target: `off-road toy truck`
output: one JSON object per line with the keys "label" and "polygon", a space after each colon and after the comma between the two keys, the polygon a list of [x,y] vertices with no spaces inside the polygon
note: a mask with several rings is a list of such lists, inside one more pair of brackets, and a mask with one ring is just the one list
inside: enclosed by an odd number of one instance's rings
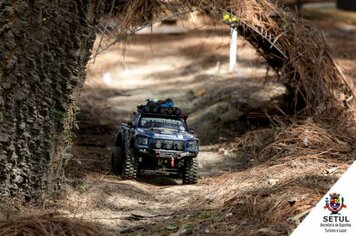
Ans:
{"label": "off-road toy truck", "polygon": [[184,184],[197,184],[198,166],[197,157],[199,150],[199,141],[193,134],[193,130],[188,127],[187,122],[187,117],[180,108],[174,106],[174,102],[170,99],[163,100],[155,100],[149,99],[145,105],[141,105],[137,107],[137,112],[134,112],[133,122],[122,123],[118,130],[112,154],[112,168],[115,174],[120,175],[124,179],[134,179],[144,170],[148,170],[167,175],[177,175],[181,176]]}

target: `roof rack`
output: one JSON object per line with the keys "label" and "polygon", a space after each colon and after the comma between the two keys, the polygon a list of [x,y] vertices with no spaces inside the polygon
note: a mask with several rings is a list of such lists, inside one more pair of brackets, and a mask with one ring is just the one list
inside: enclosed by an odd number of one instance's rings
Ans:
{"label": "roof rack", "polygon": [[137,112],[143,114],[148,114],[165,115],[181,117],[184,115],[181,109],[177,107],[163,107],[159,106],[139,105],[141,106],[137,106]]}
{"label": "roof rack", "polygon": [[176,117],[180,118],[187,119],[188,115],[187,117],[180,108],[174,106],[174,103],[172,99],[169,98],[165,100],[149,99],[147,99],[147,104],[145,105],[141,105],[137,106],[137,112],[141,114],[159,115],[163,116]]}

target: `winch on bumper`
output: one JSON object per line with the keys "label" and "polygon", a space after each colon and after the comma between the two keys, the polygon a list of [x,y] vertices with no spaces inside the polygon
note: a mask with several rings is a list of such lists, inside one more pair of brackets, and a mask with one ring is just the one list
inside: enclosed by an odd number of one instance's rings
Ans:
{"label": "winch on bumper", "polygon": [[165,165],[165,166],[169,164],[169,167],[174,168],[179,166],[176,165],[180,162],[179,161],[185,158],[196,157],[198,154],[198,152],[179,151],[169,150],[156,149],[152,149],[145,147],[138,147],[137,149],[136,147],[136,152],[137,156],[140,156],[140,162],[144,162],[146,158],[150,159],[154,158],[153,159],[157,160],[159,165]]}

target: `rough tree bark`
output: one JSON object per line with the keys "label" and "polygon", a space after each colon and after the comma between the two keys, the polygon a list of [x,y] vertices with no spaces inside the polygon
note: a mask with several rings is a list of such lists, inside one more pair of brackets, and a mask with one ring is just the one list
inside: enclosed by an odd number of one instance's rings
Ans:
{"label": "rough tree bark", "polygon": [[70,152],[72,119],[75,108],[75,98],[82,85],[85,74],[85,67],[87,63],[95,35],[93,28],[103,7],[101,1],[69,0],[46,1],[2,0],[0,4],[0,199],[15,196],[21,196],[30,201],[41,199],[42,193],[51,193],[57,188],[63,173],[63,166]]}

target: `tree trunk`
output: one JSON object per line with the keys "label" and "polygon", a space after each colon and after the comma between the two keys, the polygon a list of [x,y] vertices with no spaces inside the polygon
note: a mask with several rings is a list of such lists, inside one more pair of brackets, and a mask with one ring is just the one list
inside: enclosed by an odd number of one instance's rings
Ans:
{"label": "tree trunk", "polygon": [[356,11],[356,1],[354,0],[337,0],[337,8],[344,10],[355,11]]}
{"label": "tree trunk", "polygon": [[82,85],[85,74],[85,67],[89,57],[95,35],[92,29],[103,6],[99,5],[100,1],[68,0],[46,1],[2,0],[0,4],[0,200],[6,197],[21,196],[28,200],[40,200],[43,193],[53,192],[57,188],[63,175],[63,165],[70,156],[71,138],[71,131],[76,107],[74,103]]}

